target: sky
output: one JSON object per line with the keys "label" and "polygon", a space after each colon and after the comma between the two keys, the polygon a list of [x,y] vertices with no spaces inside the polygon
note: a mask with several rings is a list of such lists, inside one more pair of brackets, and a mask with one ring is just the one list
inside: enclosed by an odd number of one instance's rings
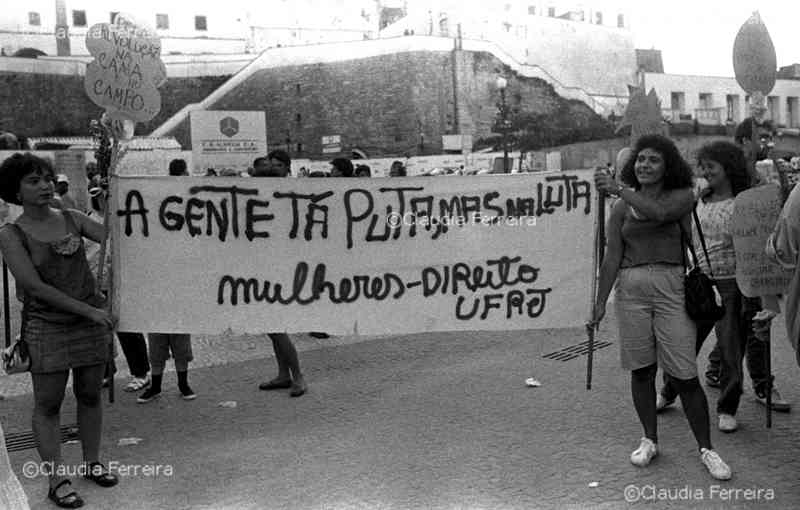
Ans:
{"label": "sky", "polygon": [[[626,9],[629,14],[631,29],[636,47],[646,49],[655,48],[661,50],[665,73],[734,77],[732,58],[733,43],[739,28],[757,9],[769,32],[776,50],[778,67],[800,62],[800,0],[765,0],[760,2],[736,0],[676,0],[657,2],[646,0],[620,0],[613,3]],[[596,2],[588,0],[583,5],[592,5]],[[598,0],[597,4],[612,3]]]}

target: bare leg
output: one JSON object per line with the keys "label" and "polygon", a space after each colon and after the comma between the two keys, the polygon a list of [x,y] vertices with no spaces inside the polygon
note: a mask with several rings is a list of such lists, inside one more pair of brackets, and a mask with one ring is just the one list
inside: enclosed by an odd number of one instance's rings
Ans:
{"label": "bare leg", "polygon": [[84,461],[91,463],[99,461],[99,454],[102,431],[102,418],[101,389],[104,370],[104,364],[81,367],[73,369],[73,390],[77,403],[77,416],[80,436],[83,451]]}

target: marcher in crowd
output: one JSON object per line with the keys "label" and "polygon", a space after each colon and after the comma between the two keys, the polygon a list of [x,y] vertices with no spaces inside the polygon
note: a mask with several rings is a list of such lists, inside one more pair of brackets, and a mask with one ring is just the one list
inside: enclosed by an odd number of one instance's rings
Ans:
{"label": "marcher in crowd", "polygon": [[352,163],[349,159],[345,158],[336,158],[329,163],[331,164],[330,175],[332,177],[353,177],[354,172],[354,168]]}
{"label": "marcher in crowd", "polygon": [[[724,432],[734,432],[738,427],[736,415],[742,393],[744,352],[749,338],[754,336],[752,320],[760,308],[760,299],[743,296],[736,282],[736,259],[733,242],[733,225],[734,197],[749,187],[749,178],[746,159],[742,150],[731,142],[719,141],[700,147],[697,158],[707,187],[697,204],[696,209],[708,252],[708,261],[696,234],[693,238],[701,269],[708,272],[709,264],[725,307],[725,316],[715,323],[711,321],[697,321],[697,338],[696,349],[698,353],[711,330],[715,329],[721,364],[719,373],[721,390],[717,404],[718,428]],[[677,397],[677,390],[671,382],[667,381],[657,397],[657,412],[671,405]]]}
{"label": "marcher in crowd", "polygon": [[371,177],[371,170],[369,166],[361,164],[355,166],[355,177]]}
{"label": "marcher in crowd", "polygon": [[[768,239],[766,249],[767,256],[771,258],[785,268],[793,271],[791,280],[785,294],[784,309],[787,336],[796,353],[796,362],[800,367],[800,346],[798,342],[800,338],[800,264],[798,264],[800,253],[800,186],[795,185],[784,205],[773,232]],[[761,334],[769,333],[769,322],[762,325],[764,330]]]}
{"label": "marcher in crowd", "polygon": [[85,477],[104,487],[116,486],[118,479],[99,462],[102,424],[101,387],[105,365],[109,359],[114,320],[106,310],[104,298],[98,291],[85,254],[83,236],[100,243],[106,234],[104,227],[79,211],[54,209],[49,205],[55,192],[53,168],[48,161],[28,153],[9,156],[0,167],[0,198],[23,207],[23,212],[16,222],[0,229],[0,246],[2,254],[17,282],[17,292],[24,302],[22,334],[29,347],[34,398],[33,429],[40,457],[54,467],[49,477],[48,498],[61,507],[76,508],[83,504],[81,497],[72,489],[70,480],[64,476],[61,452],[60,410],[70,369],[73,377],[73,392],[77,401],[77,416],[84,461],[88,467]]}
{"label": "marcher in crowd", "polygon": [[595,316],[589,322],[593,328],[605,315],[606,303],[613,284],[617,281],[615,303],[619,333],[622,368],[631,371],[631,389],[634,406],[644,430],[644,437],[629,459],[637,466],[647,466],[658,453],[655,377],[659,364],[680,394],[685,414],[698,444],[701,460],[714,478],[723,480],[731,478],[731,470],[711,446],[708,403],[697,376],[695,344],[697,332],[695,324],[689,317],[685,307],[682,230],[691,233],[690,214],[693,207],[692,172],[672,141],[660,135],[646,135],[637,141],[631,157],[622,170],[622,181],[632,188],[622,187],[602,169],[594,174],[598,191],[619,196],[608,221],[606,253],[601,265]]}
{"label": "marcher in crowd", "polygon": [[78,207],[76,202],[72,195],[69,192],[69,180],[67,175],[63,174],[58,174],[56,177],[55,190],[60,200],[62,209],[77,209]]}
{"label": "marcher in crowd", "polygon": [[[766,356],[767,351],[765,342],[758,339],[756,335],[748,335],[745,351],[745,357],[753,391],[757,402],[765,406],[767,402],[767,388],[771,381],[768,373]],[[735,137],[735,141],[742,149],[746,157],[752,152],[751,135],[754,121],[756,126],[757,145],[755,158],[757,162],[762,162],[770,157],[770,151],[774,147],[773,138],[775,131],[772,123],[768,120],[759,121],[750,116],[737,126]],[[716,345],[708,355],[708,364],[705,376],[707,385],[713,387],[721,387],[721,354]],[[771,406],[773,410],[781,412],[790,412],[792,406],[772,383]],[[751,186],[766,183],[766,178],[748,166],[748,171]]]}
{"label": "marcher in crowd", "polygon": [[[150,365],[152,369],[152,375],[150,379],[150,387],[138,397],[137,402],[144,404],[152,401],[160,396],[164,370],[171,353],[174,360],[178,383],[179,392],[184,400],[192,400],[196,399],[196,394],[188,384],[188,367],[193,358],[190,334],[176,333],[149,333],[148,337]],[[173,159],[169,165],[169,176],[188,176],[187,163],[182,159]],[[135,381],[131,381],[130,386]]]}
{"label": "marcher in crowd", "polygon": [[389,172],[389,177],[405,177],[407,174],[406,168],[400,160],[396,160],[392,162]]}
{"label": "marcher in crowd", "polygon": [[[267,391],[281,389],[290,389],[290,397],[299,397],[306,393],[307,387],[301,371],[297,351],[288,334],[276,332],[267,334],[272,342],[278,368],[278,375],[274,378],[259,385],[259,389]],[[290,174],[291,159],[288,153],[282,150],[273,150],[266,156],[266,164],[262,163],[263,158],[258,158],[253,162],[254,172],[253,177],[272,177],[285,178]]]}

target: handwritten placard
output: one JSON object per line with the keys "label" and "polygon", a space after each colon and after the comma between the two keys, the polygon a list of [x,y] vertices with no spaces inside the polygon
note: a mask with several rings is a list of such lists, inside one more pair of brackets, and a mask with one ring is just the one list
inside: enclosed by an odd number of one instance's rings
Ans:
{"label": "handwritten placard", "polygon": [[736,256],[736,277],[739,288],[745,296],[752,297],[783,293],[791,280],[792,274],[767,258],[765,254],[766,240],[773,231],[781,210],[782,204],[780,189],[777,185],[770,184],[747,190],[738,194],[735,200],[732,222],[733,226],[733,239]]}
{"label": "handwritten placard", "polygon": [[591,172],[580,171],[538,176],[534,174],[479,177],[423,177],[389,180],[168,177],[119,177],[114,183],[115,309],[120,311],[120,330],[203,333],[223,332],[322,331],[340,334],[404,333],[451,330],[495,330],[579,327],[585,319],[591,283],[593,210]]}
{"label": "handwritten placard", "polygon": [[95,60],[88,64],[84,84],[85,92],[94,103],[106,109],[110,117],[141,122],[149,121],[158,114],[161,108],[161,98],[157,88],[166,81],[166,69],[160,57],[161,45],[159,36],[153,31],[137,24],[127,15],[118,14],[112,24],[104,23],[93,25],[86,34],[86,47]]}

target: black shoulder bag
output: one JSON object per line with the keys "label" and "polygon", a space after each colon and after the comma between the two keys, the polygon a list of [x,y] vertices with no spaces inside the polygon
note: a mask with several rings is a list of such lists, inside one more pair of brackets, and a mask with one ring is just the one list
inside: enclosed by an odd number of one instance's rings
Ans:
{"label": "black shoulder bag", "polygon": [[713,276],[704,237],[696,210],[692,210],[693,217],[709,269],[709,276],[702,272],[692,241],[691,236],[686,233],[681,222],[679,221],[682,241],[681,246],[684,270],[686,272],[686,255],[684,244],[688,245],[693,259],[694,267],[685,275],[684,280],[685,306],[688,314],[694,321],[719,321],[725,314],[725,307]]}

